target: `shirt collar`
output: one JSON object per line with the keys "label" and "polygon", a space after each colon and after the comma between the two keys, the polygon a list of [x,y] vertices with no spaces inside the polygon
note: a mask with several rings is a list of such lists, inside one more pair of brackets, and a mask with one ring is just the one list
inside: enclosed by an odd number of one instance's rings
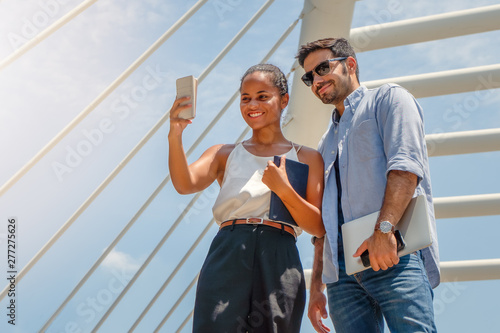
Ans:
{"label": "shirt collar", "polygon": [[350,110],[354,113],[365,94],[367,90],[368,89],[364,86],[360,86],[348,96],[344,102],[344,104],[347,108],[348,104],[350,106]]}
{"label": "shirt collar", "polygon": [[[360,86],[347,97],[344,101],[345,110],[350,109],[353,114],[357,108],[357,107],[368,89],[364,86]],[[332,116],[332,121],[337,122],[340,120],[340,115],[337,110],[338,109],[334,108]]]}
{"label": "shirt collar", "polygon": [[332,115],[332,122],[338,124],[340,120],[340,116],[341,117],[339,113],[336,108],[337,107],[334,107]]}

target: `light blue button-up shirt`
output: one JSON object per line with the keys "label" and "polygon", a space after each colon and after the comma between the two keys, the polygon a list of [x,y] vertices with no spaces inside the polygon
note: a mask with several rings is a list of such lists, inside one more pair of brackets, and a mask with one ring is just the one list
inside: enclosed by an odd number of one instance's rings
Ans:
{"label": "light blue button-up shirt", "polygon": [[427,199],[431,224],[433,244],[429,247],[422,250],[424,263],[431,286],[436,288],[440,279],[438,245],[432,198],[429,168],[423,121],[423,112],[419,104],[407,90],[395,84],[386,84],[376,89],[371,89],[361,86],[349,95],[344,102],[345,109],[342,116],[334,109],[332,123],[320,142],[318,149],[322,155],[325,163],[325,186],[323,200],[323,219],[327,233],[324,250],[323,283],[330,283],[338,281],[338,196],[334,165],[335,160],[338,155],[342,195],[341,204],[345,223],[380,210],[383,202],[388,172],[392,170],[408,171],[418,176],[419,181],[414,196],[425,194]]}

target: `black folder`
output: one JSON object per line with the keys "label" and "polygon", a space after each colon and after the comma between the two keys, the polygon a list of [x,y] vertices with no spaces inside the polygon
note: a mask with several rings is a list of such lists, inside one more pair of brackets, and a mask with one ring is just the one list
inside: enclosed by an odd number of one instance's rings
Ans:
{"label": "black folder", "polygon": [[[301,197],[306,198],[307,184],[309,169],[309,165],[294,160],[286,159],[286,171],[289,181],[293,188]],[[271,220],[283,222],[294,226],[298,226],[282,201],[273,191],[271,194],[269,217]],[[281,156],[274,156],[274,162],[278,167],[280,166]]]}

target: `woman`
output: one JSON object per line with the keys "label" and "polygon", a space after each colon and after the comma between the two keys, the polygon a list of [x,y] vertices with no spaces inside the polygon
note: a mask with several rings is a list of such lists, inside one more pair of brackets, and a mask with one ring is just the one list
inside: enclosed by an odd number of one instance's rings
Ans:
{"label": "woman", "polygon": [[[175,101],[170,112],[169,153],[169,165],[172,182],[178,193],[186,194],[204,190],[216,179],[222,188],[212,210],[220,229],[213,241],[199,277],[195,303],[193,332],[213,333],[232,332],[299,332],[305,303],[305,286],[303,272],[295,242],[297,234],[302,230],[321,238],[325,232],[321,217],[321,206],[323,186],[323,161],[319,153],[312,149],[295,145],[285,138],[280,128],[280,117],[289,100],[286,78],[276,66],[263,64],[251,67],[243,76],[240,87],[240,107],[242,116],[252,130],[251,138],[238,144],[220,144],[207,149],[196,162],[188,165],[182,145],[182,132],[191,121],[178,118],[178,114],[190,105],[179,106],[189,98],[180,98]],[[298,195],[290,185],[285,171],[286,159],[298,160],[309,165],[309,172],[306,199]],[[271,191],[275,192],[284,203],[299,227],[295,227],[268,220],[269,203]],[[274,155],[283,155],[279,168],[271,161]]]}

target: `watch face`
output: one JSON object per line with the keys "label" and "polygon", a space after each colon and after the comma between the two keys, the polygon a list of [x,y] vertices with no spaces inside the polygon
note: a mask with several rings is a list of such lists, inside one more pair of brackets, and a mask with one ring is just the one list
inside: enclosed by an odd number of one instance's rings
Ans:
{"label": "watch face", "polygon": [[384,233],[390,233],[388,232],[392,231],[393,225],[388,221],[383,221],[380,223],[379,230]]}

